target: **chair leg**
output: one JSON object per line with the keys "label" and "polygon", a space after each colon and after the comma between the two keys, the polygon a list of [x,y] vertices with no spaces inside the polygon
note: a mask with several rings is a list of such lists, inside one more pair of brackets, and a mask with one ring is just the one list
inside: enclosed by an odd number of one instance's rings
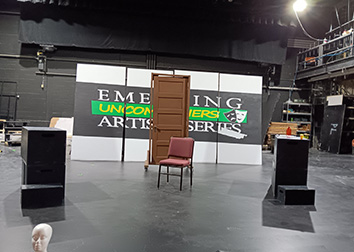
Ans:
{"label": "chair leg", "polygon": [[180,192],[182,190],[182,186],[183,172],[183,168],[181,168],[181,172],[180,181]]}
{"label": "chair leg", "polygon": [[158,183],[157,186],[159,189],[160,183],[161,169],[161,165],[159,165],[158,179]]}
{"label": "chair leg", "polygon": [[169,166],[167,166],[167,182],[169,182]]}
{"label": "chair leg", "polygon": [[193,168],[191,165],[190,170],[190,185],[192,188],[192,182],[193,172]]}

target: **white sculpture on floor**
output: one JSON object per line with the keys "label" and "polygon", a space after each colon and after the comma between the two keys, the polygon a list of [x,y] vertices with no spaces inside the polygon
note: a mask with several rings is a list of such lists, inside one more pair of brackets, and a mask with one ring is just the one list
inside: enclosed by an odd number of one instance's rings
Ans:
{"label": "white sculpture on floor", "polygon": [[34,251],[37,252],[47,252],[47,248],[52,235],[52,228],[50,225],[43,223],[42,223],[35,226],[32,232],[32,246]]}

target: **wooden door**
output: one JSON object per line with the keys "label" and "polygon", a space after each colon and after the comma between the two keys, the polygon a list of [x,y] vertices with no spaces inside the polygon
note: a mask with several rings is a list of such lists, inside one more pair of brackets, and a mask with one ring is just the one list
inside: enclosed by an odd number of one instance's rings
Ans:
{"label": "wooden door", "polygon": [[161,76],[152,74],[153,84],[153,110],[152,135],[152,164],[158,164],[161,159],[165,159],[168,153],[169,141],[172,136],[180,137],[184,137],[188,136],[189,108],[189,100],[190,80],[190,76]]}

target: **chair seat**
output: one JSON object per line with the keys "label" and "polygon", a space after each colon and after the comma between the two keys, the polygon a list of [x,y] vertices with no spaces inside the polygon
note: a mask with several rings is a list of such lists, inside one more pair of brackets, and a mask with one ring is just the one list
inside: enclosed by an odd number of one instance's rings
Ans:
{"label": "chair seat", "polygon": [[161,166],[162,165],[169,166],[167,165],[174,166],[182,166],[182,167],[190,165],[190,161],[188,160],[178,159],[174,159],[168,158],[170,159],[165,159],[160,161]]}

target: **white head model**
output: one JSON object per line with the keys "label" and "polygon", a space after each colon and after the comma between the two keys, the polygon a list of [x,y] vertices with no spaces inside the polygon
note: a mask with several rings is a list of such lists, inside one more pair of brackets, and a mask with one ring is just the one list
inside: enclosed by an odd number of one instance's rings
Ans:
{"label": "white head model", "polygon": [[52,235],[52,228],[50,225],[43,223],[42,223],[35,226],[32,232],[32,246],[34,251],[37,252],[47,252],[47,248]]}

